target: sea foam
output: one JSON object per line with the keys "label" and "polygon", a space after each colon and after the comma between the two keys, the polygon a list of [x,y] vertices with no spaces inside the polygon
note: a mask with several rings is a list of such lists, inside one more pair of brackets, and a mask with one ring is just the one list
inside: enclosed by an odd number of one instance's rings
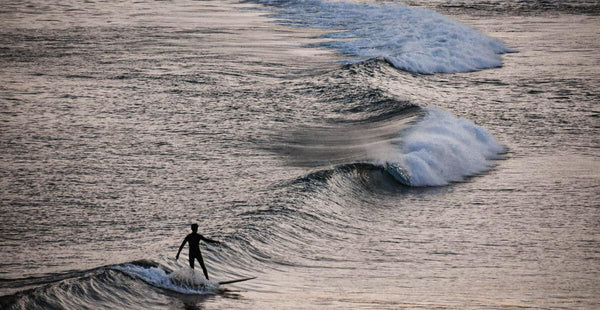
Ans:
{"label": "sea foam", "polygon": [[473,28],[430,10],[395,4],[376,5],[341,2],[327,2],[316,0],[301,0],[283,1],[257,0],[258,2],[279,7],[280,11],[274,16],[283,22],[303,27],[335,30],[323,37],[333,39],[318,45],[336,49],[345,54],[359,58],[350,61],[361,61],[372,58],[382,57],[399,69],[411,72],[425,74],[466,72],[502,66],[501,53],[513,52],[500,41],[489,37]]}
{"label": "sea foam", "polygon": [[376,156],[380,159],[378,163],[399,181],[410,186],[439,186],[462,180],[466,176],[474,175],[489,169],[492,165],[491,160],[500,158],[500,154],[505,153],[505,148],[501,145],[483,128],[468,120],[458,118],[449,113],[437,108],[427,107],[423,119],[407,132],[401,144],[392,146],[385,150],[378,150]]}

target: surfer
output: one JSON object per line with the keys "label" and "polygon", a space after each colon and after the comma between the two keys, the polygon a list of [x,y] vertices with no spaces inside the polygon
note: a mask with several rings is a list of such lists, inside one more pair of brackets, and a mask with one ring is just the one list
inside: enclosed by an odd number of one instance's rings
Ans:
{"label": "surfer", "polygon": [[194,269],[194,261],[196,258],[199,262],[204,274],[206,279],[209,280],[209,278],[206,267],[205,267],[200,250],[199,243],[202,240],[209,243],[213,243],[220,244],[220,242],[206,238],[201,235],[197,233],[198,225],[194,223],[191,225],[192,233],[188,234],[185,238],[180,247],[176,256],[177,261],[180,253],[186,242],[190,243],[189,244],[189,264],[192,269]]}

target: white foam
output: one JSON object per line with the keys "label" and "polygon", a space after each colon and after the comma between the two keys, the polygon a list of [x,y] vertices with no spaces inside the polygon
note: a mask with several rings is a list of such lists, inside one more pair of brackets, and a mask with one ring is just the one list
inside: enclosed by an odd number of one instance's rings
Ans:
{"label": "white foam", "polygon": [[[502,60],[499,54],[511,52],[501,41],[488,37],[475,29],[430,10],[396,4],[376,5],[341,2],[326,2],[315,0],[304,0],[302,1],[276,1],[276,4],[283,8],[282,13],[277,15],[295,25],[336,30],[341,30],[325,37],[339,39],[345,39],[325,43],[322,45],[337,49],[346,54],[359,57],[359,61],[372,58],[383,57],[396,67],[411,72],[428,74],[466,72],[501,66]],[[274,4],[271,0],[257,1],[267,4]]]}
{"label": "white foam", "polygon": [[202,290],[206,291],[207,290],[212,291],[218,288],[219,284],[215,282],[206,279],[201,272],[191,268],[183,267],[169,274],[170,280],[173,284],[179,287],[191,290]]}
{"label": "white foam", "polygon": [[137,277],[154,286],[167,289],[186,294],[209,294],[213,293],[218,289],[219,285],[218,283],[205,279],[204,275],[200,272],[190,268],[185,267],[168,274],[161,267],[146,267],[133,264],[125,264],[123,265],[114,266],[113,269],[119,270],[135,277]]}
{"label": "white foam", "polygon": [[393,146],[386,150],[378,150],[377,156],[380,160],[379,164],[384,165],[393,176],[401,182],[414,186],[438,186],[445,185],[451,182],[463,180],[465,176],[471,176],[487,170],[492,166],[491,160],[500,158],[499,154],[505,152],[505,148],[498,143],[485,129],[468,120],[457,118],[451,114],[437,108],[427,107],[423,119],[408,132],[401,145]]}

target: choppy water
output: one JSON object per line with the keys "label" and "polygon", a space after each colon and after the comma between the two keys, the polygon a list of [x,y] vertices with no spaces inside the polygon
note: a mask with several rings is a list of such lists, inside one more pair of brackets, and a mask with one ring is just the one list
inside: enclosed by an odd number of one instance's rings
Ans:
{"label": "choppy water", "polygon": [[[570,308],[593,309],[600,306],[600,166],[599,162],[600,6],[597,1],[407,1],[402,4],[305,1],[186,1],[135,2],[3,1],[0,11],[0,307],[5,308],[205,308],[212,309],[251,308]],[[211,278],[217,281],[256,275],[256,280],[220,287],[214,283],[191,287],[170,279],[186,275],[186,259],[173,260],[191,222],[199,222],[201,233],[224,244],[202,247]]]}

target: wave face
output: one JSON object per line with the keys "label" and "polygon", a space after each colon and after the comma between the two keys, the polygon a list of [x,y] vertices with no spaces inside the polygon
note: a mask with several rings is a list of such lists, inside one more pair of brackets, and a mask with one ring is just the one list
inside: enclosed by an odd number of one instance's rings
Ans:
{"label": "wave face", "polygon": [[433,11],[396,4],[377,5],[340,2],[325,2],[316,0],[300,1],[258,1],[259,3],[277,6],[282,10],[274,16],[283,22],[298,26],[333,30],[337,31],[322,37],[334,40],[320,44],[326,47],[335,49],[349,56],[358,57],[360,61],[372,58],[382,57],[399,69],[415,73],[425,74],[466,72],[502,66],[501,54],[511,52],[501,41],[488,37],[477,30]]}

